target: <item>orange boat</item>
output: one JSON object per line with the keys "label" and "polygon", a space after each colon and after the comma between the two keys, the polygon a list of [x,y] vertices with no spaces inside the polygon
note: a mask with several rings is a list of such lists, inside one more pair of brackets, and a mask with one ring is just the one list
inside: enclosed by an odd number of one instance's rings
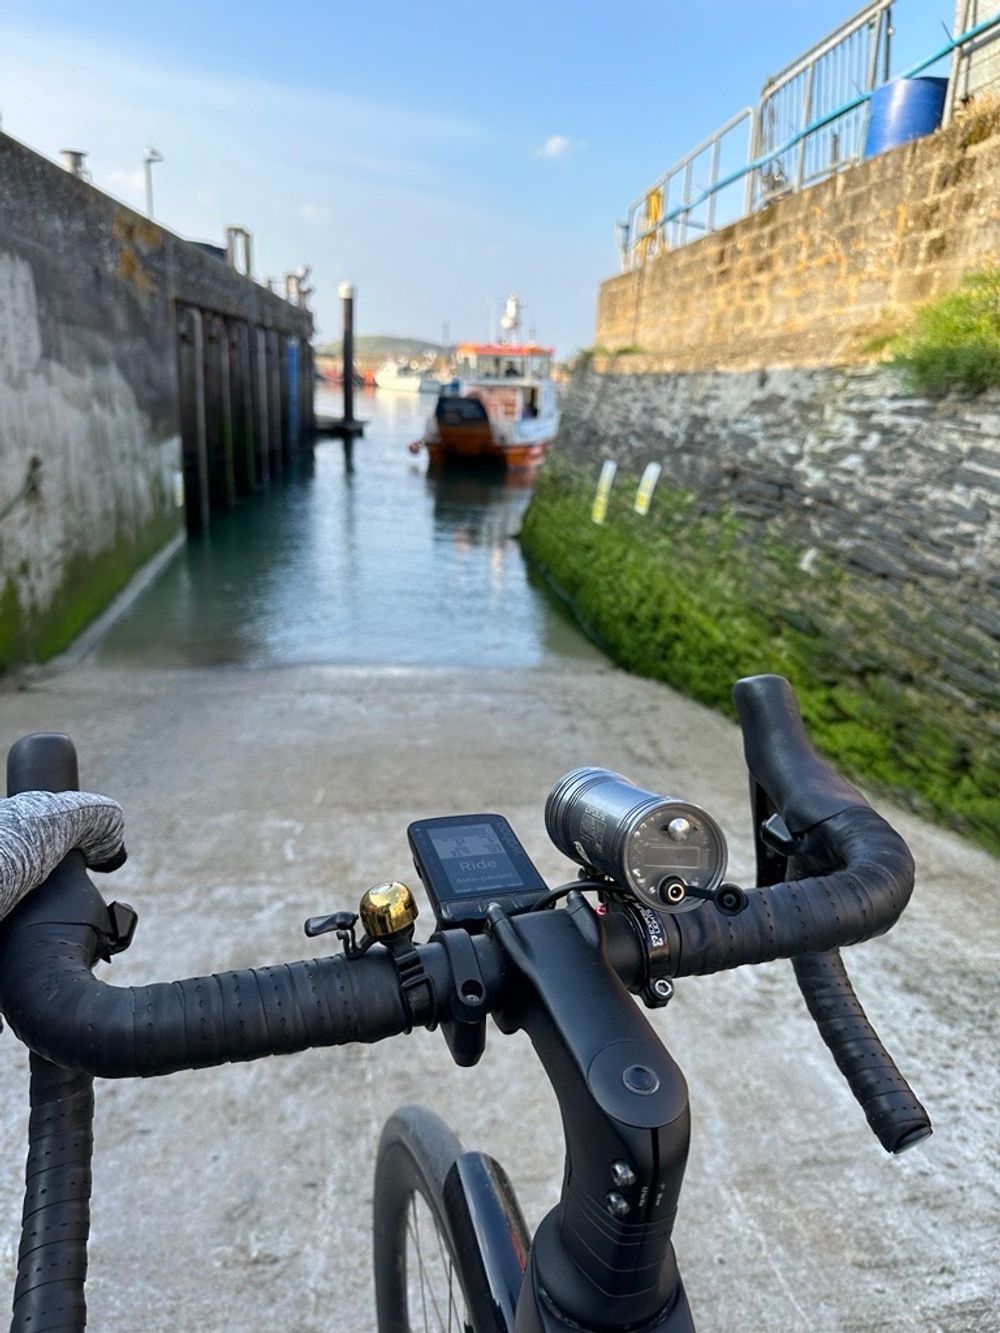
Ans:
{"label": "orange boat", "polygon": [[550,377],[553,349],[532,343],[520,344],[461,344],[457,349],[458,381],[442,389],[423,439],[432,465],[462,464],[518,468],[538,466],[557,432],[559,421],[555,387]]}

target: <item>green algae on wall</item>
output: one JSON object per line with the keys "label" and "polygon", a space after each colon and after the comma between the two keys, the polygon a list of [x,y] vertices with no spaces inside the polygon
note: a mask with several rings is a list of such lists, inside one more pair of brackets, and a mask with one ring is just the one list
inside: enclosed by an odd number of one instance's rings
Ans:
{"label": "green algae on wall", "polygon": [[174,537],[179,528],[178,511],[164,510],[146,524],[140,535],[118,541],[94,555],[75,555],[65,565],[61,584],[52,602],[40,612],[21,605],[14,582],[8,581],[0,605],[0,672],[10,667],[31,662],[44,662],[65,649],[126,585],[133,575]]}
{"label": "green algae on wall", "polygon": [[603,526],[590,521],[593,481],[557,457],[542,476],[524,520],[521,542],[529,559],[565,599],[584,628],[621,666],[674,687],[731,715],[731,685],[740,676],[773,670],[792,680],[813,739],[841,769],[1000,851],[1000,686],[983,673],[981,708],[973,714],[929,676],[916,646],[923,609],[909,606],[897,589],[888,598],[875,582],[848,574],[829,561],[785,543],[776,524],[764,535],[724,511],[707,513],[694,496],[660,484],[647,519],[633,513],[634,480],[620,475]]}
{"label": "green algae on wall", "polygon": [[21,641],[21,616],[16,586],[11,580],[5,580],[0,598],[0,673],[15,661],[24,650]]}

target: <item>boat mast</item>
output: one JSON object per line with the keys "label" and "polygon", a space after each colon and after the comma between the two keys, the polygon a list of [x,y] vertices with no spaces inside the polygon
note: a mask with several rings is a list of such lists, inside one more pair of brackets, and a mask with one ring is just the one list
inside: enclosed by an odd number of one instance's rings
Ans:
{"label": "boat mast", "polygon": [[518,342],[517,334],[520,327],[520,313],[523,308],[524,304],[516,293],[511,293],[508,297],[505,305],[504,312],[500,322],[501,328],[500,342],[506,344],[514,344]]}

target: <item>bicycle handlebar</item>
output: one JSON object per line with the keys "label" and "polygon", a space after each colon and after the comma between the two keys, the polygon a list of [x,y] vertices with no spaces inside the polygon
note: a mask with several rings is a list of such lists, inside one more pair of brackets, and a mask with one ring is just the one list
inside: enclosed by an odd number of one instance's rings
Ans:
{"label": "bicycle handlebar", "polygon": [[[0,1005],[21,1040],[53,1062],[109,1077],[156,1074],[353,1041],[371,1042],[407,1030],[412,1022],[389,952],[376,948],[362,958],[332,957],[124,989],[93,978],[91,970],[111,929],[103,900],[88,878],[80,854],[71,854],[41,887],[21,903],[5,924],[0,941]],[[801,842],[806,863],[827,867],[827,871],[750,890],[746,909],[734,917],[706,910],[662,917],[661,973],[674,977],[707,973],[783,957],[816,956],[885,932],[899,917],[913,888],[913,863],[904,842],[811,748],[790,687],[778,676],[741,680],[734,690],[749,768]],[[809,1003],[825,1038],[868,1114],[874,1089],[901,1077],[879,1044],[866,1041],[859,1057],[855,1027],[830,1022]],[[26,737],[11,751],[11,780],[38,790],[75,775],[68,738]],[[868,1118],[890,1152],[916,1141],[927,1113],[911,1098],[890,1099]],[[499,1002],[504,962],[489,935],[474,938],[481,969],[490,978],[486,1002]],[[420,947],[420,956],[447,1014],[450,977],[446,952],[434,942]],[[627,986],[635,984],[646,966],[638,948],[620,942],[616,969]],[[828,1009],[835,992],[841,1005],[857,1002],[843,972],[826,968],[822,980]],[[797,968],[807,1002],[817,985],[815,969]]]}
{"label": "bicycle handlebar", "polygon": [[[792,955],[794,972],[807,1008],[877,1137],[887,1151],[898,1154],[931,1134],[930,1119],[880,1041],[855,994],[839,952],[840,944],[855,942],[841,930],[866,938],[884,932],[898,919],[913,889],[914,867],[906,844],[868,805],[863,796],[818,756],[805,730],[791,686],[782,677],[767,675],[737,681],[733,694],[744,738],[758,848],[758,878],[766,879],[783,908],[786,927],[789,909],[797,913],[803,905],[782,881],[790,860],[797,870],[817,869],[820,876],[795,881],[809,889],[809,908],[822,908],[821,886],[827,899],[822,921],[814,921],[816,943]],[[786,857],[765,847],[760,825],[767,810],[779,812],[792,841]],[[837,929],[832,933],[831,909]]]}
{"label": "bicycle handlebar", "polygon": [[390,955],[381,949],[351,962],[341,955],[133,987],[116,987],[94,977],[91,970],[100,955],[108,910],[86,872],[81,855],[74,853],[9,918],[0,941],[0,1000],[11,1027],[30,1048],[55,1064],[109,1078],[156,1075],[349,1042],[373,1042],[408,1029],[411,1023]]}
{"label": "bicycle handlebar", "polygon": [[670,963],[668,970],[672,976],[703,974],[860,943],[885,932],[895,923],[909,899],[913,887],[914,865],[904,841],[866,804],[844,811],[821,824],[817,843],[838,868],[829,873],[788,880],[749,891],[747,908],[736,916],[699,911],[665,917],[663,924]]}

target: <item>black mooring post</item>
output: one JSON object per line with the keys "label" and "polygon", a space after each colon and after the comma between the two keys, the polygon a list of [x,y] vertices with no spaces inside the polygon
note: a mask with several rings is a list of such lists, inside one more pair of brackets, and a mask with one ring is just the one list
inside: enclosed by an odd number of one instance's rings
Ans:
{"label": "black mooring post", "polygon": [[339,292],[342,302],[342,322],[343,400],[343,440],[345,467],[349,470],[353,469],[354,415],[354,347],[353,343],[354,289],[352,284],[345,282],[339,286]]}

